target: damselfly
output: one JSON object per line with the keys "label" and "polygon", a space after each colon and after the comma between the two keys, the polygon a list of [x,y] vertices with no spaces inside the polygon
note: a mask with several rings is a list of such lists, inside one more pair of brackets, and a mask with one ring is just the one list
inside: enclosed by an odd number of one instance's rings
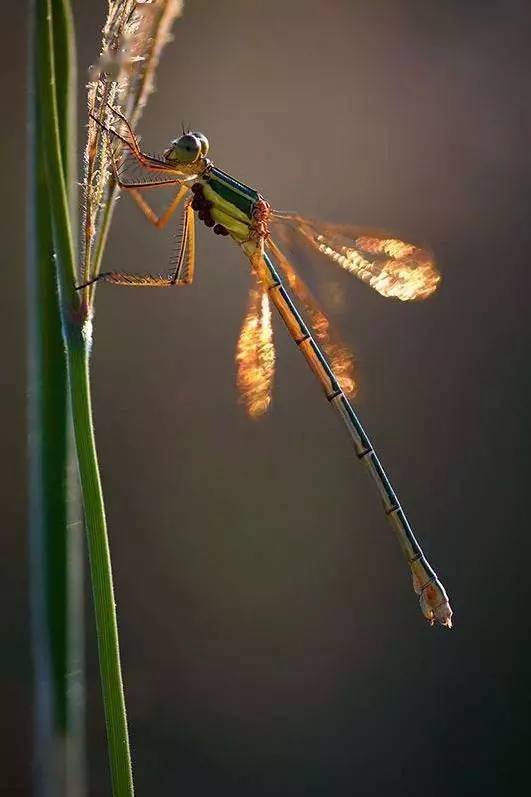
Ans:
{"label": "damselfly", "polygon": [[[336,410],[348,429],[357,456],[366,466],[378,489],[386,514],[393,526],[411,571],[423,614],[432,625],[436,621],[451,628],[452,611],[444,588],[429,564],[412,530],[396,494],[364,429],[348,398],[354,389],[352,361],[347,349],[333,336],[325,315],[272,236],[273,231],[284,239],[297,235],[314,249],[355,275],[382,295],[406,301],[426,298],[436,290],[440,277],[431,256],[426,250],[398,239],[344,226],[318,223],[294,214],[275,211],[259,193],[216,167],[207,157],[209,145],[207,138],[199,132],[185,132],[171,143],[160,158],[144,153],[127,119],[120,111],[108,106],[108,124],[95,120],[107,133],[115,181],[130,194],[149,221],[161,230],[178,208],[182,208],[181,230],[168,274],[162,275],[109,272],[98,274],[79,288],[91,291],[96,280],[119,285],[145,287],[187,286],[193,281],[195,262],[195,215],[217,235],[230,237],[249,261],[258,285],[251,290],[250,302],[237,347],[238,383],[249,413],[257,416],[269,406],[275,359],[271,330],[270,301],[276,307],[288,331],[319,381],[328,401]],[[176,193],[163,214],[158,216],[142,192],[164,186],[174,188]],[[282,278],[302,302],[310,324],[305,322],[290,297]]]}

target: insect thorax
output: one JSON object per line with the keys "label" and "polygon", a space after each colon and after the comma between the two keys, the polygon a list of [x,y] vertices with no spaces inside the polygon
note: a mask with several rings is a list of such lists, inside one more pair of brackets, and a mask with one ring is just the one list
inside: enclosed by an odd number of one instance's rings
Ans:
{"label": "insect thorax", "polygon": [[198,213],[199,218],[207,227],[212,227],[215,233],[223,235],[230,235],[239,243],[252,238],[266,237],[268,233],[267,224],[270,213],[270,206],[257,191],[241,183],[215,167],[210,166],[192,187],[194,194],[192,206]]}

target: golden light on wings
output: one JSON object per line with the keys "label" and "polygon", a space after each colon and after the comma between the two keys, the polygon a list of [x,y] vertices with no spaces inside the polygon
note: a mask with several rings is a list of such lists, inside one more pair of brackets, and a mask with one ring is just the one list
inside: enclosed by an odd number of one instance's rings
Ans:
{"label": "golden light on wings", "polygon": [[291,229],[299,232],[311,247],[328,257],[348,272],[352,273],[383,296],[405,301],[424,300],[434,293],[441,279],[432,255],[427,249],[388,236],[369,233],[353,227],[315,222],[296,215],[286,214],[278,214],[278,220],[288,224]]}
{"label": "golden light on wings", "polygon": [[355,361],[352,353],[339,336],[331,327],[329,320],[313,296],[306,284],[298,274],[289,260],[272,239],[267,243],[286,280],[288,287],[298,297],[302,304],[316,338],[324,350],[342,389],[348,396],[353,397],[357,392],[357,384],[355,372]]}
{"label": "golden light on wings", "polygon": [[271,319],[271,309],[267,293],[259,289],[251,288],[247,312],[241,328],[236,350],[237,386],[243,403],[249,415],[253,418],[257,418],[266,412],[271,402],[271,398],[275,365],[275,355]]}

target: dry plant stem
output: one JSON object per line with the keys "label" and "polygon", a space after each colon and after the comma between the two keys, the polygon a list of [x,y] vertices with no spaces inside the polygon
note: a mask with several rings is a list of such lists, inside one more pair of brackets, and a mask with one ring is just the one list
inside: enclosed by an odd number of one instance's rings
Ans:
{"label": "dry plant stem", "polygon": [[54,26],[64,9],[69,7],[68,0],[36,0],[36,25],[39,55],[39,95],[43,141],[46,158],[46,174],[53,219],[53,233],[64,342],[66,349],[69,393],[77,450],[79,473],[83,499],[98,642],[99,657],[113,793],[115,797],[132,797],[133,786],[124,695],[122,682],[112,574],[104,507],[93,428],[89,382],[90,323],[86,309],[80,303],[74,288],[75,274],[75,252],[61,151],[53,38]]}
{"label": "dry plant stem", "polygon": [[[99,231],[96,248],[94,254],[91,273],[95,276],[99,274],[104,251],[107,241],[108,234],[117,197],[117,187],[114,178],[111,178],[109,188],[109,197],[104,208],[102,222]],[[89,294],[92,299],[94,289],[93,287]]]}
{"label": "dry plant stem", "polygon": [[[148,44],[148,48],[144,55],[144,67],[141,78],[133,93],[126,100],[126,114],[135,128],[150,94],[153,90],[154,75],[159,61],[162,50],[168,41],[172,24],[182,11],[182,0],[165,0],[161,11],[153,28]],[[83,279],[93,278],[99,274],[116,201],[119,192],[114,177],[110,176],[107,188],[107,195],[101,221],[97,230],[96,242],[91,241],[87,236],[85,247],[85,259],[83,275]],[[87,290],[87,299],[90,305],[94,298],[95,284]],[[96,132],[96,143],[101,134],[99,128]],[[88,181],[90,182],[90,171],[92,167],[89,167]]]}

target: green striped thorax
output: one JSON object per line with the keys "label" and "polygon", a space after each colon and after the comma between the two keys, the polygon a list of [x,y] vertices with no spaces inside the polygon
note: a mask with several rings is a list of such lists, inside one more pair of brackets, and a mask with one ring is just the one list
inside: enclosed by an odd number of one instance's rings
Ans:
{"label": "green striped thorax", "polygon": [[198,177],[192,188],[194,195],[191,208],[196,211],[200,220],[208,227],[212,227],[215,234],[230,235],[237,243],[242,243],[252,237],[263,237],[266,232],[265,224],[269,210],[269,206],[256,190],[252,189],[236,180],[210,163]]}
{"label": "green striped thorax", "polygon": [[241,183],[219,169],[212,167],[203,174],[203,179],[207,187],[205,194],[210,197],[222,207],[230,206],[234,213],[236,218],[252,221],[254,207],[261,197],[257,191]]}

